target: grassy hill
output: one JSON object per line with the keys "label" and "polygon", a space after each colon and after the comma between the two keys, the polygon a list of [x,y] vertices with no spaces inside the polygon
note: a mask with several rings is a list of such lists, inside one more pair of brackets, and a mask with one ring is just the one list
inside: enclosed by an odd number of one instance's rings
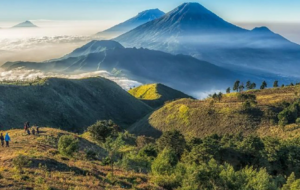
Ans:
{"label": "grassy hill", "polygon": [[257,104],[249,107],[245,109],[245,101],[239,98],[239,93],[232,93],[224,95],[221,101],[215,101],[211,98],[204,100],[181,99],[167,104],[158,110],[147,116],[130,127],[130,132],[141,135],[142,134],[157,137],[161,134],[161,132],[175,129],[180,131],[188,137],[202,137],[213,134],[217,134],[221,135],[226,134],[233,134],[242,133],[246,135],[256,134],[260,136],[278,136],[283,138],[287,138],[293,136],[299,136],[300,132],[298,123],[289,124],[283,127],[278,124],[278,115],[281,111],[300,98],[299,96],[300,88],[299,86],[291,86],[287,87],[267,89],[263,90],[254,90],[241,93],[245,95],[251,94],[255,95]]}
{"label": "grassy hill", "polygon": [[141,100],[145,103],[152,107],[156,108],[164,105],[165,102],[170,101],[171,101],[183,98],[193,98],[181,92],[171,88],[162,84],[146,84],[148,85],[143,85],[129,90],[128,92],[134,96],[135,97]]}
{"label": "grassy hill", "polygon": [[29,121],[32,125],[47,126],[73,131],[81,132],[88,126],[94,123],[98,120],[106,120],[111,119],[122,127],[126,127],[135,122],[153,110],[141,101],[133,97],[115,83],[109,80],[102,78],[91,78],[75,80],[52,78],[47,79],[42,79],[32,83],[27,83],[5,84],[0,85],[0,125],[3,129],[22,128],[25,121]]}
{"label": "grassy hill", "polygon": [[[136,189],[147,189],[145,188],[153,186],[148,182],[148,178],[146,174],[129,173],[117,168],[115,170],[114,184],[108,174],[111,171],[110,166],[104,166],[99,160],[107,155],[106,151],[94,143],[86,134],[80,135],[56,129],[46,128],[41,128],[41,134],[37,136],[30,135],[25,135],[23,130],[12,130],[8,131],[12,141],[9,148],[1,148],[0,161],[0,189],[13,190],[27,189],[31,190],[35,189],[40,190],[68,190],[72,189],[77,190],[127,189],[130,189],[134,185]],[[58,150],[57,146],[58,138],[63,135],[71,135],[79,140],[79,151],[72,157],[66,157],[61,155]],[[30,164],[24,168],[24,173],[19,173],[15,168],[14,159],[20,155],[24,156]],[[88,150],[96,153],[96,158],[92,160],[87,155]],[[156,189],[154,187],[150,189]]]}

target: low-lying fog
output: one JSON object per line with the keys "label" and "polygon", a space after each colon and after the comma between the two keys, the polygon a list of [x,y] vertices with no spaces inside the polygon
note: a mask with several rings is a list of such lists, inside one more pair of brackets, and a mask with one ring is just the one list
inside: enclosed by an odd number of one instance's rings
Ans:
{"label": "low-lying fog", "polygon": [[[8,61],[42,61],[59,57],[64,55],[94,39],[93,35],[100,31],[106,29],[119,22],[120,21],[61,21],[39,20],[31,20],[32,23],[38,26],[38,28],[10,28],[17,24],[17,22],[0,22],[0,65]],[[110,38],[108,35],[106,38]]]}
{"label": "low-lying fog", "polygon": [[[13,26],[26,20],[18,22],[0,22],[0,65],[8,61],[43,61],[60,57],[87,43],[95,38],[93,35],[114,25],[120,23],[120,21],[103,21],[98,20],[94,21],[62,21],[40,20],[31,20],[32,23],[38,26],[38,28],[10,28]],[[40,78],[47,77],[80,78],[86,77],[103,76],[116,82],[125,89],[129,89],[130,87],[142,85],[141,83],[123,78],[118,78],[114,77],[105,71],[98,71],[90,73],[86,73],[81,75],[64,75],[52,73],[46,73],[33,70],[26,70],[4,71],[0,71],[0,81],[7,80],[32,80],[39,76]],[[275,32],[280,34],[292,41],[300,44],[300,24],[290,23],[291,24],[267,23],[237,23],[237,25],[248,29],[252,29],[257,26],[266,26]],[[209,94],[213,93],[220,90],[212,90],[208,92],[195,92],[193,95],[198,98],[205,98]],[[110,39],[112,36],[106,36],[101,39]]]}

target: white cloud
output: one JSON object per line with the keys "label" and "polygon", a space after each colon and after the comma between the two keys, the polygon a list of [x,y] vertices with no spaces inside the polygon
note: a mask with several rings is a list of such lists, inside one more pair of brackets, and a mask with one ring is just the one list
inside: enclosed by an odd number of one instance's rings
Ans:
{"label": "white cloud", "polygon": [[124,89],[127,90],[131,88],[131,87],[138,86],[142,85],[142,84],[136,81],[130,80],[126,78],[122,77],[115,77],[108,72],[106,71],[100,71],[90,72],[79,74],[73,74],[67,75],[49,72],[45,72],[34,70],[23,69],[19,68],[20,69],[16,69],[8,71],[1,71],[0,69],[0,81],[32,81],[37,79],[38,78],[45,78],[52,77],[61,78],[74,79],[78,79],[92,77],[96,77],[100,76],[106,78],[115,82],[119,85]]}

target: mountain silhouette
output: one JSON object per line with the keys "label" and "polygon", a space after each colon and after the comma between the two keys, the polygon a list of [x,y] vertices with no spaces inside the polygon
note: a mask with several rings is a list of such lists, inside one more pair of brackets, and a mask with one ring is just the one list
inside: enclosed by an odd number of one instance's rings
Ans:
{"label": "mountain silhouette", "polygon": [[126,47],[142,47],[177,54],[181,53],[193,56],[202,60],[205,60],[222,67],[242,71],[246,69],[254,74],[259,71],[265,71],[280,75],[298,76],[297,69],[300,69],[300,46],[271,31],[266,27],[261,27],[251,30],[247,30],[227,22],[198,3],[184,3],[172,11],[166,14],[160,18],[140,26],[114,39]]}
{"label": "mountain silhouette", "polygon": [[176,89],[189,93],[202,89],[220,88],[232,83],[238,78],[241,78],[240,74],[222,68],[205,61],[202,61],[190,56],[179,54],[181,55],[173,55],[168,53],[141,48],[125,48],[115,41],[97,41],[95,40],[75,50],[71,53],[61,58],[40,63],[30,62],[7,62],[0,68],[7,70],[11,70],[17,68],[22,68],[65,73],[77,73],[101,70],[105,70],[118,76],[122,76],[144,83],[162,83]]}
{"label": "mountain silhouette", "polygon": [[29,21],[25,21],[25,22],[20,23],[12,27],[15,28],[24,28],[37,27],[37,26],[33,24],[33,23]]}
{"label": "mountain silhouette", "polygon": [[165,13],[161,11],[158,9],[151,9],[139,13],[138,15],[126,21],[104,31],[97,33],[97,36],[117,36],[127,32],[139,26],[148,22],[156,19],[159,18],[165,14]]}

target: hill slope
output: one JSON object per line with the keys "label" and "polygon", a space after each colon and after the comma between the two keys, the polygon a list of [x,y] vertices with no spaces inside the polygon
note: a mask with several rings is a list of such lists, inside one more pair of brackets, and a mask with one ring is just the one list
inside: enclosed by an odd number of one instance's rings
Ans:
{"label": "hill slope", "polygon": [[262,70],[281,75],[285,74],[289,76],[299,76],[294,68],[299,69],[300,51],[300,46],[291,42],[279,35],[274,33],[265,27],[256,28],[253,30],[246,30],[225,21],[198,3],[185,3],[160,18],[140,26],[114,39],[126,47],[143,47],[177,54],[182,53],[187,55],[191,55],[199,59],[207,61],[217,65],[238,70],[252,69],[255,70]]}
{"label": "hill slope", "polygon": [[186,98],[193,98],[181,92],[166,86],[162,84],[146,84],[148,85],[143,85],[129,90],[128,92],[135,97],[141,100],[145,103],[152,107],[156,108],[162,106],[168,101],[172,101],[177,99]]}
{"label": "hill slope", "polygon": [[105,70],[118,76],[124,76],[130,79],[144,83],[162,83],[176,89],[178,89],[187,93],[192,93],[199,90],[218,89],[233,83],[237,78],[241,79],[244,77],[239,74],[219,67],[207,62],[199,60],[190,56],[182,55],[174,55],[167,53],[147,49],[125,48],[117,42],[113,41],[93,41],[75,50],[71,53],[61,58],[40,63],[24,62],[8,62],[1,67],[2,69],[9,70],[21,67],[29,69],[34,69],[46,71],[62,72],[67,73],[86,72],[100,70]]}
{"label": "hill slope", "polygon": [[[103,166],[103,158],[107,156],[107,152],[90,139],[89,135],[80,135],[56,129],[46,128],[41,128],[41,134],[36,136],[30,135],[25,135],[23,130],[13,130],[7,131],[10,135],[11,139],[10,148],[1,148],[0,160],[1,174],[0,183],[0,188],[7,190],[32,189],[51,189],[68,190],[72,189],[89,190],[120,189],[128,189],[134,186],[142,190],[144,185],[152,188],[158,190],[161,188],[155,188],[148,180],[148,176],[145,174],[130,172],[130,175],[119,168],[115,168],[114,177],[117,182],[111,181],[108,174],[111,172],[110,166]],[[58,139],[63,135],[69,135],[73,136],[79,140],[79,149],[73,157],[66,157],[61,155],[58,150]],[[15,169],[13,160],[20,155],[25,156],[22,162],[30,161],[29,165],[22,168],[26,172],[20,173]],[[91,152],[95,153],[95,158],[87,156],[87,152]]]}
{"label": "hill slope", "polygon": [[300,134],[295,132],[299,130],[298,124],[292,124],[285,127],[285,132],[282,132],[282,127],[277,124],[278,120],[277,116],[286,106],[285,102],[292,103],[300,98],[298,94],[300,86],[296,86],[294,87],[289,87],[261,90],[257,90],[245,92],[242,94],[252,94],[256,96],[257,101],[257,105],[253,105],[251,108],[245,109],[243,100],[239,99],[237,93],[226,94],[220,102],[216,101],[213,103],[211,98],[202,101],[198,100],[184,99],[178,100],[167,104],[158,110],[155,111],[130,127],[129,131],[133,133],[153,136],[158,137],[162,131],[166,131],[175,129],[180,131],[187,136],[192,137],[202,137],[214,134],[224,135],[225,134],[235,134],[242,133],[245,135],[256,134],[262,136],[279,136],[283,137],[296,136]]}
{"label": "hill slope", "polygon": [[138,15],[117,25],[110,28],[104,31],[97,33],[96,35],[100,37],[102,36],[115,37],[122,34],[127,32],[139,26],[148,22],[156,19],[159,18],[165,14],[164,12],[163,12],[158,9],[151,9],[139,13]]}
{"label": "hill slope", "polygon": [[15,128],[22,128],[24,122],[29,121],[33,124],[41,126],[58,127],[71,131],[81,132],[88,126],[94,123],[98,120],[113,120],[118,124],[125,127],[133,123],[151,111],[150,107],[133,97],[115,83],[109,80],[102,78],[93,78],[74,80],[52,78],[48,79],[44,79],[32,84],[24,86],[16,85],[0,85],[0,125],[2,129]]}

